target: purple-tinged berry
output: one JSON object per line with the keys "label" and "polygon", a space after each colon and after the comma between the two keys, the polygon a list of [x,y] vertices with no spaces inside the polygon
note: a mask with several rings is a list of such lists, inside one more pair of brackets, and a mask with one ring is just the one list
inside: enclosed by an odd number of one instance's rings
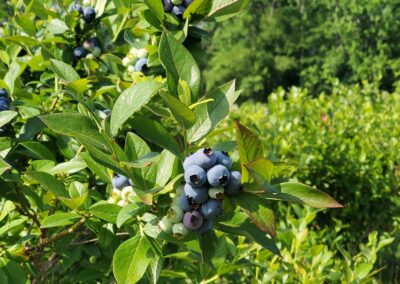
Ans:
{"label": "purple-tinged berry", "polygon": [[112,184],[114,188],[121,189],[125,187],[130,185],[129,179],[127,177],[118,174],[118,175],[115,176],[112,181]]}
{"label": "purple-tinged berry", "polygon": [[240,193],[241,185],[241,173],[237,171],[231,171],[231,174],[230,179],[228,183],[225,188],[225,192],[228,196],[237,195]]}
{"label": "purple-tinged berry", "polygon": [[212,224],[213,224],[212,220],[206,219],[205,220],[204,218],[203,223],[201,226],[196,232],[200,234],[203,234],[208,231],[212,229]]}
{"label": "purple-tinged berry", "polygon": [[174,237],[180,240],[182,240],[189,232],[188,230],[183,223],[176,223],[178,224],[174,224],[172,228],[172,232]]}
{"label": "purple-tinged berry", "polygon": [[158,225],[161,230],[166,233],[172,233],[172,228],[174,224],[166,217],[168,216],[165,216],[159,221]]}
{"label": "purple-tinged berry", "polygon": [[211,219],[220,215],[221,213],[222,215],[222,202],[218,200],[214,199],[210,199],[205,203],[203,204],[201,208],[201,212],[204,218],[209,219]]}
{"label": "purple-tinged berry", "polygon": [[163,5],[165,13],[166,12],[171,12],[174,6],[171,1],[172,0],[162,0]]}
{"label": "purple-tinged berry", "polygon": [[207,179],[209,183],[212,187],[218,187],[227,185],[229,181],[230,176],[230,172],[229,171],[225,166],[221,165],[217,165],[208,170],[207,175]]}
{"label": "purple-tinged berry", "polygon": [[143,72],[143,73],[147,71],[148,70],[148,66],[147,65],[148,61],[147,58],[142,58],[138,60],[135,64],[135,70],[139,72]]}
{"label": "purple-tinged berry", "polygon": [[2,88],[0,88],[0,98],[8,98],[8,93],[6,89]]}
{"label": "purple-tinged berry", "polygon": [[86,50],[82,47],[76,47],[73,52],[73,55],[75,59],[80,59],[85,57],[87,53],[86,54]]}
{"label": "purple-tinged berry", "polygon": [[96,16],[96,12],[93,7],[88,7],[83,10],[83,18],[87,24],[88,23],[89,23],[95,20]]}
{"label": "purple-tinged berry", "polygon": [[177,223],[182,222],[182,219],[184,214],[183,210],[179,207],[175,205],[174,205],[172,206],[171,206],[167,213],[167,216],[169,220],[173,223]]}
{"label": "purple-tinged berry", "polygon": [[232,166],[232,161],[229,157],[228,153],[226,152],[219,151],[215,151],[216,159],[217,157],[217,161],[216,163],[224,166],[228,169],[230,170]]}
{"label": "purple-tinged berry", "polygon": [[190,205],[191,204],[192,205],[194,203],[201,203],[205,202],[208,198],[208,188],[206,187],[192,187],[190,184],[186,183],[184,189],[184,193],[188,199]]}
{"label": "purple-tinged berry", "polygon": [[171,12],[171,14],[176,16],[178,17],[182,17],[186,9],[185,6],[181,5],[177,5],[179,6],[174,6]]}
{"label": "purple-tinged berry", "polygon": [[207,179],[207,175],[204,169],[196,165],[191,165],[193,166],[188,167],[185,171],[184,177],[186,182],[194,187],[198,187],[202,186],[206,183]]}
{"label": "purple-tinged berry", "polygon": [[200,213],[199,211],[194,211],[190,212],[186,212],[183,218],[183,223],[186,227],[188,229],[193,231],[199,229],[203,223],[203,217]]}
{"label": "purple-tinged berry", "polygon": [[211,148],[201,148],[193,154],[186,158],[183,165],[185,170],[192,165],[196,165],[199,166],[204,169],[208,169],[214,166],[216,162],[216,158],[215,154],[212,150]]}
{"label": "purple-tinged berry", "polygon": [[218,187],[214,188],[210,188],[209,191],[209,197],[213,199],[215,199],[222,200],[224,197],[224,188],[222,187]]}

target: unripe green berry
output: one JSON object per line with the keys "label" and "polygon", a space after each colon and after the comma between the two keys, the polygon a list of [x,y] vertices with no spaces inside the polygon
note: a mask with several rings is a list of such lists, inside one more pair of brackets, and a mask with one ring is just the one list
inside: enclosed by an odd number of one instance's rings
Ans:
{"label": "unripe green berry", "polygon": [[167,216],[170,221],[174,223],[182,222],[183,217],[184,213],[182,209],[179,207],[175,205],[173,206],[171,206],[167,213]]}
{"label": "unripe green berry", "polygon": [[164,216],[159,222],[158,224],[160,229],[164,232],[166,233],[170,233],[172,232],[172,228],[174,224],[166,217],[168,216]]}
{"label": "unripe green berry", "polygon": [[183,0],[171,0],[172,4],[177,5],[178,5],[182,4]]}
{"label": "unripe green berry", "polygon": [[95,57],[99,57],[101,54],[101,49],[98,47],[94,47],[92,53]]}
{"label": "unripe green berry", "polygon": [[209,191],[209,197],[215,199],[222,200],[224,197],[224,188],[222,187],[217,187],[215,188],[210,188]]}
{"label": "unripe green berry", "polygon": [[89,262],[93,264],[97,262],[97,257],[96,256],[92,256],[89,258]]}
{"label": "unripe green berry", "polygon": [[178,223],[173,225],[172,230],[173,236],[178,239],[181,240],[187,235],[189,231],[188,230],[183,223]]}

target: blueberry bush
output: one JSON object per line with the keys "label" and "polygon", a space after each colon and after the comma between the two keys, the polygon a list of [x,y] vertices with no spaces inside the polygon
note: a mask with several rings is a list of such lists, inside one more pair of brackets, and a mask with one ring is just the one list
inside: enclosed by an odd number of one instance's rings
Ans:
{"label": "blueberry bush", "polygon": [[[257,245],[280,257],[280,250],[273,240],[276,232],[274,201],[284,201],[319,208],[338,208],[342,206],[326,193],[308,185],[284,179],[291,167],[267,158],[268,151],[254,133],[238,121],[234,121],[235,141],[208,142],[221,131],[218,126],[228,115],[240,93],[235,87],[234,80],[204,94],[199,65],[204,59],[201,41],[209,36],[206,23],[217,23],[238,14],[248,1],[232,0],[158,1],[106,0],[77,2],[70,0],[59,1],[43,0],[9,1],[1,2],[0,75],[0,189],[0,283],[108,283],[165,282],[189,279],[195,282],[210,282],[221,277],[234,280],[228,273],[244,265],[256,265],[245,261],[245,256],[236,257],[241,245]],[[230,257],[229,266],[221,265]],[[240,276],[245,280],[248,274]]]}

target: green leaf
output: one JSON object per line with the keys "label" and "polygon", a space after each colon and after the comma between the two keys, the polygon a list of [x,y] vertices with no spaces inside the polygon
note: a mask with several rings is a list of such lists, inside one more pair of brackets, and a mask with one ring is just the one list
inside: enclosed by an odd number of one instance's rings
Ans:
{"label": "green leaf", "polygon": [[24,223],[29,219],[25,217],[20,217],[20,219],[13,220],[10,222],[6,224],[1,227],[0,228],[0,237],[1,237],[6,233],[16,227],[19,226]]}
{"label": "green leaf", "polygon": [[248,170],[250,174],[255,180],[258,184],[263,185],[264,185],[265,182],[270,183],[274,170],[274,164],[269,160],[265,158],[259,158],[257,159],[252,161],[244,165],[247,170]]}
{"label": "green leaf", "polygon": [[95,216],[110,223],[111,223],[115,224],[120,210],[122,210],[120,206],[116,204],[110,204],[104,201],[99,201],[91,206],[88,211]]}
{"label": "green leaf", "polygon": [[138,282],[143,276],[146,270],[149,265],[151,260],[154,256],[154,253],[151,248],[151,245],[146,237],[138,233],[137,235],[130,239],[124,242],[119,246],[115,252],[113,260],[113,272],[118,284],[133,284]]}
{"label": "green leaf", "polygon": [[185,19],[189,17],[191,15],[199,15],[203,16],[208,14],[212,6],[212,0],[196,0],[198,1],[193,1],[185,11],[183,17]]}
{"label": "green leaf", "polygon": [[36,181],[46,190],[52,193],[57,197],[61,197],[68,198],[69,196],[64,186],[64,184],[51,175],[45,172],[35,171],[31,171],[24,174],[28,177]]}
{"label": "green leaf", "polygon": [[218,247],[218,238],[215,233],[214,230],[210,230],[205,233],[200,235],[199,238],[199,245],[201,249],[202,262],[205,263],[209,263],[214,255],[215,255],[217,247]]}
{"label": "green leaf", "polygon": [[238,148],[239,155],[241,163],[242,175],[242,183],[246,183],[250,181],[250,177],[245,165],[249,162],[259,158],[263,157],[264,153],[263,147],[260,141],[256,135],[237,121],[236,124],[236,129]]}
{"label": "green leaf", "polygon": [[132,127],[140,134],[145,138],[149,140],[159,146],[163,148],[168,150],[182,160],[185,158],[176,141],[166,129],[159,123],[154,120],[143,117],[135,117],[132,123]]}
{"label": "green leaf", "polygon": [[354,275],[355,278],[361,280],[367,277],[369,273],[373,268],[373,264],[371,263],[358,263],[355,268]]}
{"label": "green leaf", "polygon": [[85,153],[81,153],[81,156],[84,160],[86,164],[89,168],[94,173],[100,177],[103,181],[107,183],[111,183],[111,179],[109,173],[108,174],[108,169],[104,166],[95,161],[91,156],[89,152],[83,152]]}
{"label": "green leaf", "polygon": [[12,168],[12,166],[10,165],[1,158],[0,159],[0,175],[1,175],[8,170]]}
{"label": "green leaf", "polygon": [[166,150],[161,151],[161,156],[159,161],[157,165],[157,171],[156,184],[161,187],[166,185],[173,174],[176,167],[176,157],[170,152]]}
{"label": "green leaf", "polygon": [[221,21],[233,16],[244,9],[248,4],[250,0],[216,0],[212,1],[212,6],[209,12],[208,17],[213,19],[217,21]]}
{"label": "green leaf", "polygon": [[279,193],[266,193],[262,194],[263,197],[271,199],[280,200],[297,203],[304,204],[316,208],[342,208],[343,206],[325,192],[319,190],[304,184],[293,182],[286,182],[272,186]]}
{"label": "green leaf", "polygon": [[167,71],[168,87],[171,94],[178,95],[178,91],[179,80],[181,79],[187,82],[190,88],[193,97],[193,101],[197,100],[200,90],[200,71],[195,60],[191,54],[181,43],[177,41],[171,33],[167,32],[163,32],[160,42],[159,51],[161,63]]}
{"label": "green leaf", "polygon": [[60,134],[73,137],[78,140],[81,144],[85,145],[92,145],[105,152],[110,154],[110,150],[108,144],[104,137],[100,134],[97,127],[94,122],[84,115],[79,113],[56,113],[47,115],[38,116],[43,122],[46,126],[55,132]]}
{"label": "green leaf", "polygon": [[24,147],[32,153],[34,158],[46,160],[50,160],[54,161],[56,160],[55,157],[51,151],[45,146],[42,143],[34,141],[26,141],[19,144]]}
{"label": "green leaf", "polygon": [[17,112],[13,111],[1,111],[0,114],[0,127],[4,126],[5,125],[14,119],[18,114]]}
{"label": "green leaf", "polygon": [[266,200],[256,195],[250,193],[242,192],[239,196],[235,196],[231,197],[232,201],[236,203],[248,215],[251,220],[258,228],[274,237],[276,232],[275,225],[275,216],[273,211],[269,207],[269,201]]}
{"label": "green leaf", "polygon": [[10,94],[14,94],[14,88],[15,82],[19,75],[21,71],[21,67],[18,63],[14,62],[9,66],[9,67],[8,71],[5,76],[3,80],[7,85],[9,89],[10,93]]}
{"label": "green leaf", "polygon": [[[0,258],[0,272],[3,271],[5,276],[7,280],[8,278],[8,282],[2,282],[0,283],[9,284],[24,284],[31,283],[30,281],[28,282],[26,270],[23,270],[20,264],[12,260],[1,257]],[[2,278],[0,273],[0,280]]]}
{"label": "green leaf", "polygon": [[0,222],[11,212],[16,208],[13,202],[6,200],[2,206],[0,213]]}
{"label": "green leaf", "polygon": [[55,18],[56,19],[53,19],[48,23],[47,28],[48,31],[54,34],[62,34],[69,30],[69,28],[66,24],[66,23],[59,19]]}
{"label": "green leaf", "polygon": [[79,75],[72,66],[69,65],[61,61],[60,61],[52,59],[50,61],[50,66],[53,71],[59,78],[64,80],[68,82],[75,81],[81,79]]}
{"label": "green leaf", "polygon": [[205,96],[202,100],[211,100],[207,104],[202,104],[195,108],[194,112],[197,118],[196,122],[193,127],[189,129],[187,134],[188,136],[189,143],[192,143],[198,141],[204,137],[218,125],[229,113],[229,112],[237,98],[237,94],[235,91],[235,81],[232,81],[212,91]]}
{"label": "green leaf", "polygon": [[183,80],[180,79],[179,81],[178,90],[178,96],[181,102],[183,102],[186,106],[190,106],[191,104],[191,91],[189,86],[187,82]]}
{"label": "green leaf", "polygon": [[163,6],[162,1],[146,0],[144,0],[145,4],[149,7],[153,14],[157,17],[160,22],[160,24],[162,24],[164,17],[164,10]]}
{"label": "green leaf", "polygon": [[56,227],[71,225],[75,223],[81,216],[75,213],[69,212],[67,213],[59,212],[45,218],[41,223],[41,228],[45,228]]}
{"label": "green leaf", "polygon": [[114,107],[111,114],[110,128],[112,135],[116,135],[120,126],[127,120],[137,111],[141,109],[141,107],[148,103],[149,100],[157,93],[161,86],[161,85],[153,81],[145,81],[135,85],[127,89],[120,95],[115,103]]}
{"label": "green leaf", "polygon": [[119,211],[116,222],[117,227],[120,228],[127,221],[138,215],[142,214],[148,211],[148,210],[152,207],[142,203],[132,203],[124,207]]}
{"label": "green leaf", "polygon": [[59,174],[71,174],[77,172],[78,172],[86,168],[87,166],[85,162],[81,156],[78,157],[66,162],[60,163],[49,169],[45,171],[52,175]]}
{"label": "green leaf", "polygon": [[169,95],[163,94],[161,94],[162,99],[164,100],[171,112],[174,117],[181,126],[185,129],[187,129],[191,127],[196,121],[196,116],[194,112],[178,99],[175,97]]}
{"label": "green leaf", "polygon": [[31,36],[34,36],[36,32],[36,28],[35,25],[32,24],[32,15],[26,14],[24,14],[20,15],[14,16],[17,23],[25,32]]}

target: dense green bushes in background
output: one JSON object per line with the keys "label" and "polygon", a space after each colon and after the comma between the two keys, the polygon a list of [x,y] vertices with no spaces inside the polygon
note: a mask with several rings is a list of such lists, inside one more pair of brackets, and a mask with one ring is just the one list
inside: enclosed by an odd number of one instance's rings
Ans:
{"label": "dense green bushes in background", "polygon": [[[389,93],[377,91],[369,85],[349,88],[339,85],[334,88],[331,93],[314,98],[308,95],[308,91],[293,87],[288,93],[281,89],[269,96],[268,104],[254,103],[244,103],[231,118],[240,120],[254,129],[258,129],[259,137],[264,141],[266,149],[271,149],[269,155],[272,160],[290,162],[298,169],[292,173],[292,177],[317,186],[335,197],[346,206],[343,210],[327,211],[319,214],[314,225],[323,227],[329,223],[329,227],[333,226],[327,214],[337,220],[341,238],[350,253],[355,253],[360,242],[366,242],[369,233],[376,231],[381,235],[396,237],[396,241],[379,257],[377,267],[385,267],[386,271],[382,276],[395,280],[400,270],[398,253],[399,249],[400,231],[398,214],[400,202],[399,194],[400,178],[399,150],[400,146],[400,130],[398,123],[400,116],[400,92]],[[228,129],[224,132],[227,138],[232,138],[232,133]]]}
{"label": "dense green bushes in background", "polygon": [[293,1],[257,0],[251,2],[246,12],[218,26],[209,48],[211,56],[205,76],[209,89],[230,78],[236,77],[245,95],[261,99],[279,86],[288,87],[294,85],[306,87],[312,91],[329,91],[332,85],[332,78],[339,78],[342,83],[357,83],[364,80],[376,83],[382,90],[390,90],[399,78],[400,32],[400,21],[397,16],[400,11],[400,3],[386,0],[368,1],[355,0],[349,1],[334,1],[330,0],[312,1]]}

